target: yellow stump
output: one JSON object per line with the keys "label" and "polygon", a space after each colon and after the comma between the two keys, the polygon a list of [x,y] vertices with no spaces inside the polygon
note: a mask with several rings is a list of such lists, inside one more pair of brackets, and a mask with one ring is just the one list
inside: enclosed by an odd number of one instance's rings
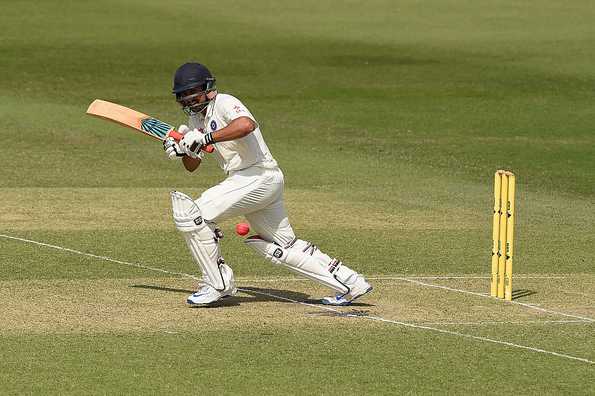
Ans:
{"label": "yellow stump", "polygon": [[491,296],[495,297],[497,296],[498,274],[499,229],[501,213],[501,202],[500,198],[501,178],[501,171],[496,171],[494,179],[494,198],[493,221],[493,233],[492,237],[493,241],[491,264],[491,283],[490,292]]}
{"label": "yellow stump", "polygon": [[512,281],[513,249],[514,231],[515,185],[515,175],[508,171],[508,190],[506,208],[506,236],[505,259],[505,299],[510,301],[512,298]]}
{"label": "yellow stump", "polygon": [[515,175],[511,172],[502,170],[498,170],[494,176],[494,198],[493,221],[491,271],[491,276],[490,295],[494,297],[503,298],[508,300],[512,300],[512,272],[514,225],[515,201]]}
{"label": "yellow stump", "polygon": [[508,175],[505,173],[501,173],[501,190],[500,199],[501,205],[500,212],[500,219],[498,253],[498,279],[497,296],[500,298],[504,298],[505,262],[505,251],[507,230],[506,227],[507,224],[505,211],[505,207],[508,197]]}

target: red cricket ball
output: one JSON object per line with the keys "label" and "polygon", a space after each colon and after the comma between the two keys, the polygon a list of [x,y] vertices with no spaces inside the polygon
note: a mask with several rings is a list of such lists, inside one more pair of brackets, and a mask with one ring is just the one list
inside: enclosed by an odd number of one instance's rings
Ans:
{"label": "red cricket ball", "polygon": [[245,223],[237,223],[235,229],[237,234],[241,236],[244,236],[249,233],[250,229],[250,228],[249,224]]}

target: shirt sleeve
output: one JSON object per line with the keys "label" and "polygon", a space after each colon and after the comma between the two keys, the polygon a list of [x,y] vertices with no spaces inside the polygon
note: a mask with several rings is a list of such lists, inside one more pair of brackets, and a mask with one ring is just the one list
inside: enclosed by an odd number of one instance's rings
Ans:
{"label": "shirt sleeve", "polygon": [[253,116],[243,104],[240,100],[230,95],[227,95],[223,104],[223,117],[225,122],[229,123],[236,119],[240,117],[247,117],[251,119],[256,122]]}

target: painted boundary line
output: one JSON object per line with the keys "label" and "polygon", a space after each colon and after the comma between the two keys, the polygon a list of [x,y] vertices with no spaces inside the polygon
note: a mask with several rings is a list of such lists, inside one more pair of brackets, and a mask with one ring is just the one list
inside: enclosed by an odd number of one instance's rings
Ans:
{"label": "painted boundary line", "polygon": [[[241,291],[247,293],[254,293],[271,297],[279,300],[291,302],[297,304],[340,314],[343,317],[348,317],[358,319],[376,321],[394,324],[420,330],[425,330],[453,336],[477,340],[506,346],[578,361],[589,364],[595,364],[595,362],[588,359],[542,349],[484,337],[422,325],[386,319],[376,316],[364,316],[353,314],[345,313],[338,309],[322,305],[317,305],[277,295],[264,292],[259,292],[237,288]],[[97,255],[46,243],[0,234],[1,237],[13,240],[51,248],[88,257],[111,262],[132,267],[164,273],[181,276],[193,279],[200,279],[190,274],[170,271],[159,268],[151,267],[140,264],[123,261],[104,256]]]}

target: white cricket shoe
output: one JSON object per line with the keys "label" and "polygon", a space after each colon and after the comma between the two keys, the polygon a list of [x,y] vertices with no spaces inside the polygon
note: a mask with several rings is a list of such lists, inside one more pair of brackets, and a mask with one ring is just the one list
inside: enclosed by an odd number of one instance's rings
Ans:
{"label": "white cricket shoe", "polygon": [[235,295],[237,292],[237,288],[234,287],[228,291],[221,292],[217,290],[213,287],[209,285],[205,285],[196,292],[191,295],[187,297],[187,303],[191,305],[199,305],[197,306],[207,305],[211,304],[225,297]]}
{"label": "white cricket shoe", "polygon": [[350,292],[346,294],[338,293],[334,296],[325,297],[321,300],[322,304],[329,305],[341,306],[350,305],[353,301],[362,296],[372,291],[373,287],[369,284],[361,274],[356,274],[354,281],[346,284],[350,288]]}
{"label": "white cricket shoe", "polygon": [[233,277],[233,272],[230,267],[225,264],[220,264],[220,270],[224,280],[224,284],[227,285],[224,290],[220,291],[216,289],[208,283],[208,277],[203,275],[203,281],[205,284],[194,293],[187,298],[187,303],[191,305],[202,306],[214,303],[222,298],[235,295],[237,293],[237,289],[235,285],[235,281]]}

